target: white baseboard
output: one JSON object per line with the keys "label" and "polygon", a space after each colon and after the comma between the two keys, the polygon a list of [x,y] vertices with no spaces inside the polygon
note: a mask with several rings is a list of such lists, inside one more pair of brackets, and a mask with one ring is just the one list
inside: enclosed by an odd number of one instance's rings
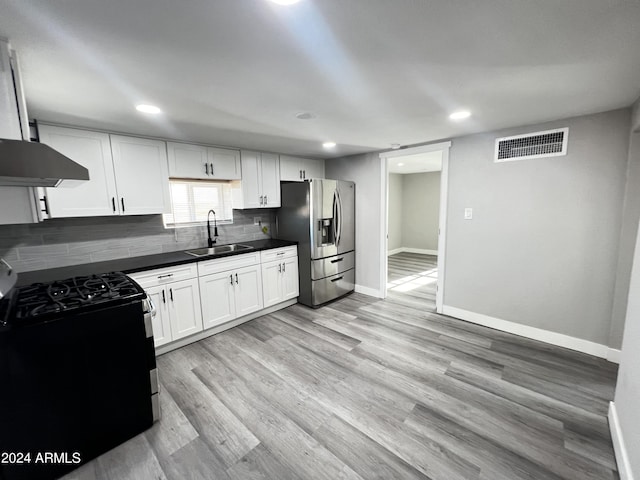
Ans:
{"label": "white baseboard", "polygon": [[606,359],[611,362],[614,363],[619,364],[620,362],[621,355],[621,351],[622,350],[609,348],[607,354]]}
{"label": "white baseboard", "polygon": [[620,480],[634,480],[633,474],[629,460],[627,450],[624,442],[617,412],[614,402],[610,402],[608,414],[609,425]]}
{"label": "white baseboard", "polygon": [[450,306],[443,305],[443,314],[488,327],[536,340],[588,354],[602,358],[608,359],[610,350],[608,346],[558,333],[505,320],[481,314]]}
{"label": "white baseboard", "polygon": [[355,285],[355,292],[374,297],[379,298],[383,298],[383,296],[379,290],[359,285]]}
{"label": "white baseboard", "polygon": [[401,247],[387,251],[387,256],[394,255],[400,253],[413,253],[431,255],[439,255],[437,250],[422,249],[407,247]]}

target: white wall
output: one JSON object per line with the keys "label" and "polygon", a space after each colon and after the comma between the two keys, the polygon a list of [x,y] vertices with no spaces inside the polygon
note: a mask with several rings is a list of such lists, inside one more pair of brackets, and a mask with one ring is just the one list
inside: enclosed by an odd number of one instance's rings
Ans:
{"label": "white wall", "polygon": [[[640,478],[640,366],[638,359],[640,348],[640,234],[636,240],[634,257],[628,299],[628,306],[624,331],[624,337],[614,403],[620,430],[613,434],[614,439],[618,436],[624,445],[629,463],[625,466],[620,450],[616,448],[616,455],[620,469],[627,467],[631,470],[632,478]],[[615,429],[613,422],[611,426]]]}
{"label": "white wall", "polygon": [[379,157],[378,153],[370,153],[329,160],[325,162],[325,178],[354,181],[356,185],[356,290],[372,293],[381,291],[381,273],[380,253],[382,240],[380,232],[381,213],[385,203],[381,190],[381,172],[382,162]]}
{"label": "white wall", "polygon": [[440,172],[400,174],[389,173],[388,189],[389,200],[388,221],[388,252],[403,248],[434,251],[438,251],[439,206],[440,208]]}
{"label": "white wall", "polygon": [[640,99],[635,104],[632,117],[631,128],[635,128],[636,132],[630,133],[627,173],[618,258],[617,268],[609,343],[611,347],[617,349],[621,347],[627,307],[627,301],[636,237],[638,230],[638,221],[640,217]]}
{"label": "white wall", "polygon": [[403,182],[403,174],[389,174],[388,195],[388,243],[387,250],[392,251],[403,247],[402,238],[402,222],[403,200],[402,196]]}
{"label": "white wall", "polygon": [[[454,139],[450,150],[449,195],[447,237],[447,263],[444,293],[444,305],[605,345],[609,338],[629,141],[630,109],[615,111]],[[567,156],[498,163],[493,162],[495,138],[569,126],[568,152]],[[473,207],[473,220],[463,220],[464,207]]]}
{"label": "white wall", "polygon": [[403,174],[402,192],[403,196],[402,225],[402,246],[415,249],[437,251],[438,245],[439,212],[440,202],[440,182],[441,176],[440,172]]}
{"label": "white wall", "polygon": [[[618,256],[629,151],[630,109],[624,109],[530,126],[453,139],[450,156],[445,305],[605,345],[610,345],[613,330],[621,332],[622,322],[612,327],[612,312],[615,296],[627,297],[624,286],[614,295],[617,274]],[[331,178],[351,179],[366,188],[366,196],[357,199],[371,203],[359,207],[366,220],[359,217],[356,233],[365,232],[371,243],[365,241],[358,253],[358,281],[377,291],[382,287],[379,272],[379,243],[368,233],[377,230],[382,198],[378,177],[382,164],[376,153],[327,161],[327,175]],[[493,164],[494,138],[564,126],[570,126],[568,156]],[[463,221],[464,207],[474,207],[474,220]]]}

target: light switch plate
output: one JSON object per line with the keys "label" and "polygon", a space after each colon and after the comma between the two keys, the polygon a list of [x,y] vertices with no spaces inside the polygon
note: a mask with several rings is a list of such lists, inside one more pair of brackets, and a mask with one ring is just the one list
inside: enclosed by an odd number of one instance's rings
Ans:
{"label": "light switch plate", "polygon": [[473,209],[468,207],[464,209],[464,219],[469,220],[473,218]]}

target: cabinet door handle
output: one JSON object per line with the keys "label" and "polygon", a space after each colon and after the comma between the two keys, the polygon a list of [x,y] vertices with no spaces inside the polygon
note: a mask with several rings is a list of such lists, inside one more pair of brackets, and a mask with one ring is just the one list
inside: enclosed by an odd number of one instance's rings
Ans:
{"label": "cabinet door handle", "polygon": [[168,274],[158,275],[157,278],[160,279],[170,277],[174,276],[173,275],[173,273]]}
{"label": "cabinet door handle", "polygon": [[170,298],[172,302],[174,301],[172,288],[170,288]]}
{"label": "cabinet door handle", "polygon": [[166,300],[165,291],[163,288],[162,293],[163,304],[164,302],[166,305]]}
{"label": "cabinet door handle", "polygon": [[330,263],[336,263],[340,262],[344,260],[343,256],[342,258],[334,259],[336,260],[331,260]]}
{"label": "cabinet door handle", "polygon": [[286,272],[286,263],[283,263],[282,266],[282,271],[283,273]]}
{"label": "cabinet door handle", "polygon": [[43,202],[44,209],[42,210],[41,211],[48,215],[50,214],[49,209],[48,199],[46,195],[45,195],[39,200],[42,202]]}
{"label": "cabinet door handle", "polygon": [[213,163],[210,163],[210,165],[211,175],[215,175],[214,171],[214,167]]}
{"label": "cabinet door handle", "polygon": [[116,204],[115,197],[112,197],[112,207],[114,214],[116,211]]}
{"label": "cabinet door handle", "polygon": [[331,280],[331,282],[336,282],[343,279],[343,276],[339,276],[341,277],[338,277],[334,279]]}
{"label": "cabinet door handle", "polygon": [[209,164],[207,163],[205,163],[205,171],[206,175],[209,175]]}
{"label": "cabinet door handle", "polygon": [[235,274],[236,284],[240,283],[238,281],[238,274],[237,273]]}
{"label": "cabinet door handle", "polygon": [[233,287],[233,274],[230,274],[230,283]]}
{"label": "cabinet door handle", "polygon": [[280,264],[278,265],[279,269],[279,273],[283,272],[282,271],[282,264]]}
{"label": "cabinet door handle", "polygon": [[303,179],[306,179],[306,170],[303,170]]}
{"label": "cabinet door handle", "polygon": [[299,170],[299,178],[302,179],[303,178],[302,175],[302,170]]}
{"label": "cabinet door handle", "polygon": [[260,196],[260,205],[263,205],[264,203],[264,197],[262,196]]}
{"label": "cabinet door handle", "polygon": [[124,214],[125,210],[125,206],[124,199],[122,196],[121,199],[122,211]]}
{"label": "cabinet door handle", "polygon": [[268,197],[266,194],[264,197],[264,205],[267,205],[268,203]]}

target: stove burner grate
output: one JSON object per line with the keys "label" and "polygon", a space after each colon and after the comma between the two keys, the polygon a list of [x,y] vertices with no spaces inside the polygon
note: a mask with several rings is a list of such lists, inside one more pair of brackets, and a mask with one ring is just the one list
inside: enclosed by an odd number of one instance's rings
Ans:
{"label": "stove burner grate", "polygon": [[105,274],[71,278],[66,280],[47,283],[39,283],[24,287],[18,289],[14,312],[16,320],[34,318],[100,304],[109,301],[126,298],[141,292],[138,286],[124,274],[119,272]]}

